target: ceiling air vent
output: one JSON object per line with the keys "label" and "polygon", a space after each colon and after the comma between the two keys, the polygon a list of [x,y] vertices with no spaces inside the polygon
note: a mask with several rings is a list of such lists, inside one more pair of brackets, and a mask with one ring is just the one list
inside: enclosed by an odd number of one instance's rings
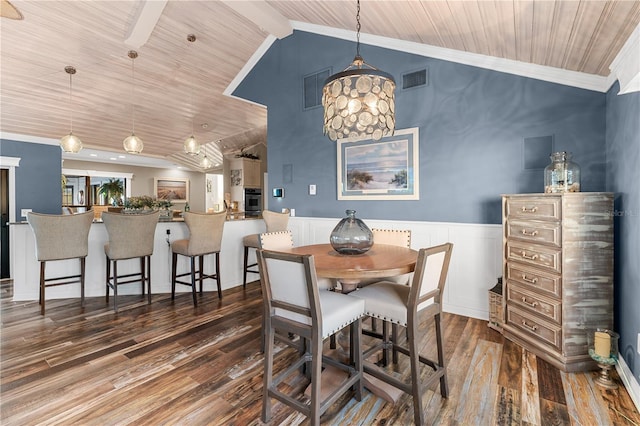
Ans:
{"label": "ceiling air vent", "polygon": [[322,95],[322,91],[325,80],[329,77],[331,68],[326,69],[303,77],[303,104],[305,110],[311,108],[316,107],[321,105]]}
{"label": "ceiling air vent", "polygon": [[408,89],[427,85],[427,69],[423,69],[418,71],[407,73],[402,75],[402,89]]}

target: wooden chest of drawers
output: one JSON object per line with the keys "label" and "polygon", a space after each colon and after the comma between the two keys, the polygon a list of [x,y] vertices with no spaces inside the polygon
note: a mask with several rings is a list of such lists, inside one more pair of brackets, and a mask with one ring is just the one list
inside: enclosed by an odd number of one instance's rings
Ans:
{"label": "wooden chest of drawers", "polygon": [[565,371],[579,371],[592,368],[594,364],[588,354],[587,332],[599,327],[613,329],[613,193],[565,193],[561,194],[529,194],[503,195],[503,287],[504,336]]}

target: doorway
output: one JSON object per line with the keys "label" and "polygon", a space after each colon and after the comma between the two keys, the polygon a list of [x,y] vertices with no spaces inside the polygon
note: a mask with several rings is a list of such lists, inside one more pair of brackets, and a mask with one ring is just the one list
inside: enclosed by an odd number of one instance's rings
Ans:
{"label": "doorway", "polygon": [[9,237],[9,227],[8,223],[10,219],[9,216],[9,172],[7,169],[0,169],[0,218],[1,222],[0,227],[0,237],[1,242],[0,251],[1,258],[0,271],[0,279],[6,278],[10,278]]}

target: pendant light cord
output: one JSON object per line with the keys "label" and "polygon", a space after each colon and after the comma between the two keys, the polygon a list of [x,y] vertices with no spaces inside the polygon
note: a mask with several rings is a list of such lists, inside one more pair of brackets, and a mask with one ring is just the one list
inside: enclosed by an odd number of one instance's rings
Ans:
{"label": "pendant light cord", "polygon": [[135,56],[131,54],[130,56],[132,61],[132,82],[131,95],[132,115],[132,134],[135,134]]}
{"label": "pendant light cord", "polygon": [[72,91],[72,77],[73,73],[69,72],[70,84],[69,92],[69,96],[70,102],[69,101],[70,107],[70,133],[72,133],[73,129],[73,110]]}

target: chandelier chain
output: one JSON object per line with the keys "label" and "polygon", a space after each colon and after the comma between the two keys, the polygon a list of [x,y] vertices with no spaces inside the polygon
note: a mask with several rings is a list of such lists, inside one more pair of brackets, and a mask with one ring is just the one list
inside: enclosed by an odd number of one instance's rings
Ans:
{"label": "chandelier chain", "polygon": [[356,48],[356,53],[357,57],[360,57],[360,32],[361,28],[360,17],[360,0],[357,0],[357,12],[356,16],[357,26],[356,25],[357,33],[356,37],[357,41]]}

